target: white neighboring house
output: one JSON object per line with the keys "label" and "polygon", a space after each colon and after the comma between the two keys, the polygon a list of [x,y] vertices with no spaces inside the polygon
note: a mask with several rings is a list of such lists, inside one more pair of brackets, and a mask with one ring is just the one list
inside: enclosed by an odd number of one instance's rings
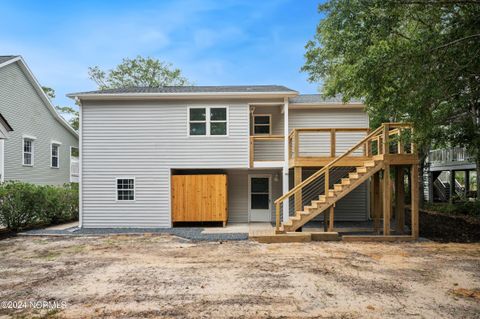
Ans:
{"label": "white neighboring house", "polygon": [[78,172],[72,171],[75,166],[75,158],[72,158],[72,153],[78,154],[78,134],[57,112],[49,99],[21,56],[0,56],[0,112],[8,121],[15,130],[11,132],[9,138],[5,140],[0,140],[0,159],[1,181],[16,180],[38,184],[60,185],[73,181],[78,181]]}
{"label": "white neighboring house", "polygon": [[[227,176],[228,200],[227,206],[228,222],[272,222],[276,219],[273,201],[311,174],[356,143],[368,133],[369,120],[361,101],[355,101],[345,104],[339,99],[326,99],[317,94],[303,95],[281,85],[251,85],[246,86],[201,86],[145,88],[131,88],[75,93],[67,95],[80,103],[80,152],[81,156],[80,175],[80,227],[89,228],[130,227],[171,227],[176,218],[172,201],[172,178],[177,175],[195,175],[222,174]],[[338,202],[335,209],[336,220],[353,221],[369,220],[367,184],[363,184]],[[307,134],[299,139],[297,164],[292,160],[291,141],[292,132],[300,129]],[[211,186],[204,185],[201,203],[188,203],[185,205],[210,205],[216,193]],[[284,205],[283,220],[287,219],[291,211]],[[336,149],[331,150],[331,136],[336,140]],[[309,200],[305,191],[304,201]]]}

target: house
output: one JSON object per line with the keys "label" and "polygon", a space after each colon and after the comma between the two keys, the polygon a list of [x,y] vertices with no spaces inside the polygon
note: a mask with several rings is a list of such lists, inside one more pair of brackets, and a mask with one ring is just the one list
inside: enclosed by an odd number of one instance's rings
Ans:
{"label": "house", "polygon": [[74,171],[71,171],[71,153],[78,153],[78,133],[58,114],[31,71],[21,56],[0,56],[0,112],[8,121],[14,129],[9,134],[9,139],[0,139],[0,165],[1,181],[16,180],[38,184],[61,185],[78,179]]}
{"label": "house", "polygon": [[[170,227],[178,222],[190,221],[257,222],[275,222],[278,232],[297,229],[310,220],[320,218],[318,202],[316,214],[306,212],[320,195],[337,181],[351,182],[348,178],[356,167],[366,165],[341,195],[328,196],[323,202],[334,207],[335,221],[366,221],[371,219],[370,177],[385,167],[383,160],[389,153],[381,144],[379,134],[399,134],[405,127],[395,122],[385,129],[369,133],[369,120],[361,100],[344,104],[340,99],[326,99],[317,94],[303,95],[281,85],[254,85],[249,86],[201,86],[115,89],[68,94],[80,104],[80,163],[80,226],[87,228],[118,227]],[[376,149],[358,150],[357,142],[369,143],[378,142]],[[406,159],[413,155],[402,149],[403,164],[410,164]],[[382,160],[380,164],[371,159],[375,150]],[[397,164],[392,156],[391,165]]]}

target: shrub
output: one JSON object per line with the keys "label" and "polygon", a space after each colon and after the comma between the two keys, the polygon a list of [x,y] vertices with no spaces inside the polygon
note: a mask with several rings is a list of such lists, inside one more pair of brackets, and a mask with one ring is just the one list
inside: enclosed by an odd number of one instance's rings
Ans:
{"label": "shrub", "polygon": [[78,185],[74,184],[67,184],[62,187],[56,186],[45,186],[13,181],[15,182],[7,182],[0,185],[0,223],[9,229],[14,231],[35,226],[69,221],[78,218]]}
{"label": "shrub", "polygon": [[463,201],[452,203],[432,203],[434,204],[427,203],[426,206],[427,209],[435,211],[452,215],[465,215],[469,216],[480,217],[480,199],[475,201]]}

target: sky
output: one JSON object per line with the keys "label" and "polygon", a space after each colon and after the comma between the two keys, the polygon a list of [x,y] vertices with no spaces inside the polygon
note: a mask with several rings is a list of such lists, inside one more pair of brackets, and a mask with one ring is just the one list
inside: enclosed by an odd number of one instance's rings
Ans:
{"label": "sky", "polygon": [[0,22],[0,55],[22,55],[41,85],[51,87],[56,91],[55,105],[73,105],[73,101],[64,95],[69,93],[96,89],[96,85],[88,76],[88,67],[96,65],[105,70],[113,68],[126,57],[147,56],[171,63],[182,70],[183,74],[196,85],[225,85],[270,84],[284,85],[301,93],[318,93],[319,83],[308,83],[306,74],[299,71],[304,62],[305,43],[313,37],[317,25],[321,17],[317,10],[319,0],[223,0],[91,1],[44,1],[0,0],[2,15]]}

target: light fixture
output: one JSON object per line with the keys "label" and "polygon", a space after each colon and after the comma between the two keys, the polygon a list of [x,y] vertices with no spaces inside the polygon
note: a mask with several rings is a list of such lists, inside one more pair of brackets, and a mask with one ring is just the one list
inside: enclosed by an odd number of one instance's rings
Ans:
{"label": "light fixture", "polygon": [[279,177],[278,173],[275,173],[273,179],[274,182],[278,182],[279,181]]}

